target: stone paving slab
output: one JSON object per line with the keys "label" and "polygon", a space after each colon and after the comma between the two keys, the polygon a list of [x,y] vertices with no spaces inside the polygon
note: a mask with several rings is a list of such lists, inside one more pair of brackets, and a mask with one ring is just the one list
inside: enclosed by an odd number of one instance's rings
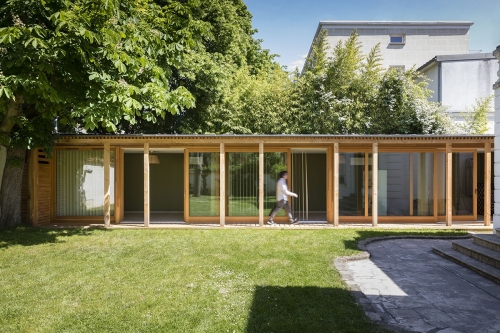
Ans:
{"label": "stone paving slab", "polygon": [[382,325],[397,331],[406,332],[451,333],[471,333],[500,332],[500,286],[481,276],[432,252],[432,246],[451,246],[451,240],[434,238],[422,239],[405,238],[401,239],[390,238],[366,243],[362,246],[369,254],[358,255],[357,260],[342,258],[335,261],[335,265],[352,291],[356,299],[363,307],[368,317]]}

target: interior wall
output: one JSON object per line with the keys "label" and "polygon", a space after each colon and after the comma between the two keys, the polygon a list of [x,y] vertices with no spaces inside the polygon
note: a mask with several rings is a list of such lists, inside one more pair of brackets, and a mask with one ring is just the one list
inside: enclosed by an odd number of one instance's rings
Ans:
{"label": "interior wall", "polygon": [[[183,211],[184,207],[183,201],[184,157],[183,153],[155,153],[160,160],[160,164],[150,164],[150,211]],[[124,156],[124,211],[143,211],[144,201],[143,160],[143,154],[127,153]]]}
{"label": "interior wall", "polygon": [[[308,153],[307,156],[307,184],[308,206],[309,211],[326,211],[326,154]],[[293,179],[291,191],[299,194],[299,198],[294,200],[299,200],[302,202],[301,194],[306,193],[305,178],[303,182],[302,174],[306,175],[305,171],[306,167],[306,159],[304,155],[304,167],[302,160],[302,154],[298,153],[292,155]],[[301,170],[304,169],[304,174]]]}

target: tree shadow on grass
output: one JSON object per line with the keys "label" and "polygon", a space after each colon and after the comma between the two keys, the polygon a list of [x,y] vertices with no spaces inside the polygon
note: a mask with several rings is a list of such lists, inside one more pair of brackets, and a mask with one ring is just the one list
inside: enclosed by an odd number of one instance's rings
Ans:
{"label": "tree shadow on grass", "polygon": [[346,249],[359,250],[358,243],[363,240],[370,238],[387,237],[399,237],[403,238],[405,237],[412,238],[437,237],[460,237],[467,236],[467,232],[459,231],[433,231],[431,230],[427,231],[423,230],[407,231],[374,230],[361,230],[357,232],[358,236],[356,238],[348,240],[344,240],[344,245]]}
{"label": "tree shadow on grass", "polygon": [[248,318],[246,333],[283,332],[291,333],[296,332],[386,332],[382,328],[378,327],[367,319],[360,307],[356,305],[352,296],[347,290],[336,288],[302,287],[256,286],[253,302]]}
{"label": "tree shadow on grass", "polygon": [[63,242],[62,238],[74,236],[87,236],[93,234],[95,229],[83,229],[79,228],[63,229],[51,229],[27,227],[19,227],[21,228],[7,229],[0,229],[0,249],[16,245],[26,246],[30,246],[48,243],[58,243]]}

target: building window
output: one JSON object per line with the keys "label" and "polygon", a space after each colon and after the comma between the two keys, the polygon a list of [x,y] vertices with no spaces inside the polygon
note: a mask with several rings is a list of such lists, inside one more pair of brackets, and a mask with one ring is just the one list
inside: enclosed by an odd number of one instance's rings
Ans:
{"label": "building window", "polygon": [[400,34],[401,35],[391,35],[390,38],[390,44],[405,44],[405,36]]}
{"label": "building window", "polygon": [[403,71],[405,70],[405,66],[403,65],[390,65],[389,68],[398,70]]}
{"label": "building window", "polygon": [[[104,212],[104,190],[102,186],[104,182],[104,152],[101,148],[100,150],[65,150],[57,151],[56,158],[56,213],[58,217],[75,216],[103,216]],[[114,215],[114,150],[110,150],[110,203],[111,215]]]}

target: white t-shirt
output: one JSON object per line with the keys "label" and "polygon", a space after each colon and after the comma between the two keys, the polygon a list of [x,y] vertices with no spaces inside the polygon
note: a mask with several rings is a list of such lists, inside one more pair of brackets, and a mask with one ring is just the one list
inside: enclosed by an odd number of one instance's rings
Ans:
{"label": "white t-shirt", "polygon": [[284,178],[280,178],[277,183],[276,188],[276,200],[278,201],[283,200],[288,201],[288,196],[293,195],[291,196],[295,196],[295,193],[289,191],[287,185],[286,181]]}

